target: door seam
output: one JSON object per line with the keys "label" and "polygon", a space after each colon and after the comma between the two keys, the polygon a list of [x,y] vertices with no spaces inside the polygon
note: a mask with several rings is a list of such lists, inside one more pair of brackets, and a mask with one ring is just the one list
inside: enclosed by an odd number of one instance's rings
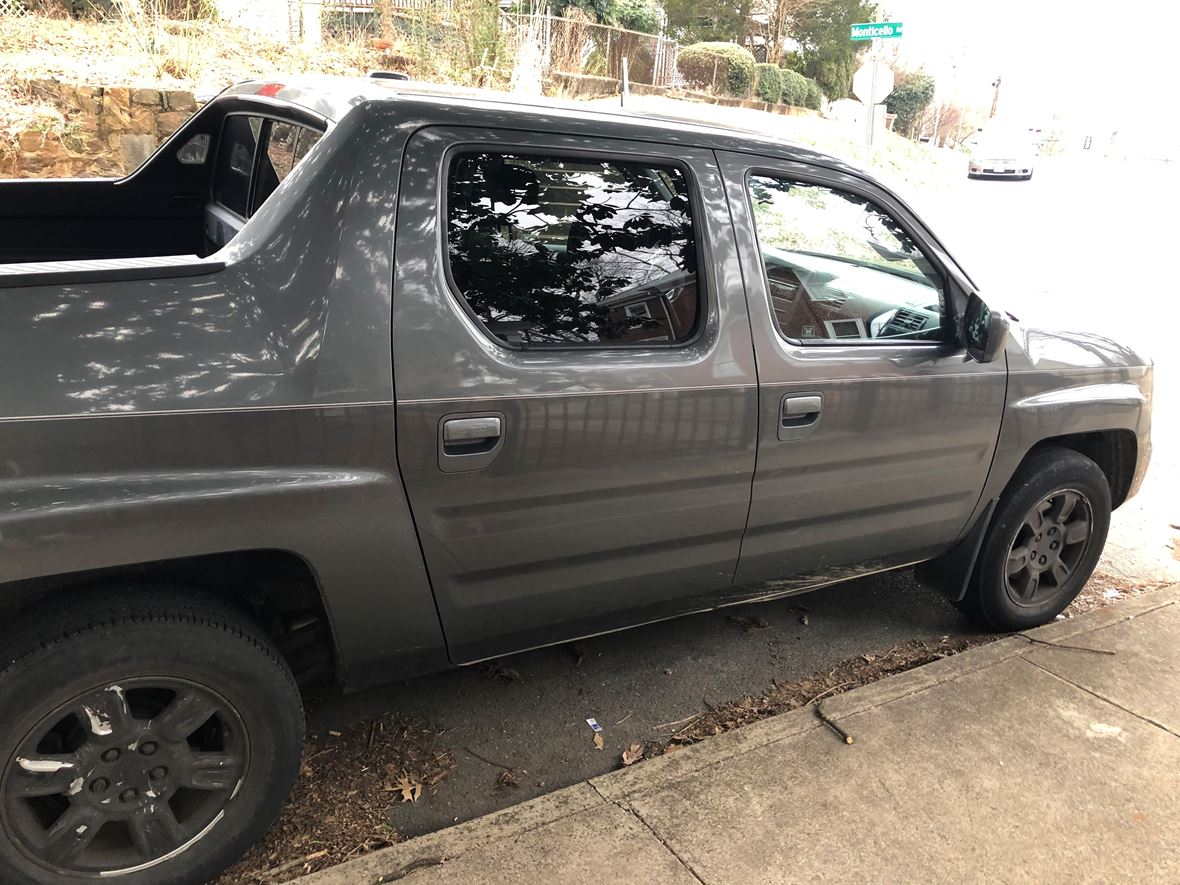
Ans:
{"label": "door seam", "polygon": [[712,154],[726,196],[726,210],[729,221],[728,234],[733,245],[742,283],[742,303],[745,310],[755,374],[755,435],[754,460],[750,476],[746,518],[739,542],[738,554],[731,577],[730,588],[734,588],[740,570],[744,545],[752,513],[754,490],[762,444],[762,428],[763,420],[762,399],[763,395],[758,352],[755,344],[747,281],[746,264],[738,241],[729,190],[729,181],[719,153],[713,149]]}

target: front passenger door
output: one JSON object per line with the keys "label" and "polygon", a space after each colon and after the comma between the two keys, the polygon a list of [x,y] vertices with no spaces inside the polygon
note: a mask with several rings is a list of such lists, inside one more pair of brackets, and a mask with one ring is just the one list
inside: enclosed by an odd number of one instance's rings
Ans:
{"label": "front passenger door", "polygon": [[736,580],[738,585],[787,578],[786,589],[799,589],[929,558],[952,544],[964,531],[981,495],[998,435],[1006,388],[1006,362],[983,364],[968,359],[951,328],[949,304],[953,297],[950,259],[907,210],[883,190],[860,178],[803,164],[722,153],[722,165],[735,221],[751,316],[760,384],[760,440],[751,511]]}

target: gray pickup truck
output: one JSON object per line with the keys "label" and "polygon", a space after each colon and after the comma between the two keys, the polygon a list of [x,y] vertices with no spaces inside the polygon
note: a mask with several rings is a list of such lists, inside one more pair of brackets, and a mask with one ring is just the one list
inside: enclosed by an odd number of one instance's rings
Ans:
{"label": "gray pickup truck", "polygon": [[321,673],[350,689],[688,613],[775,597],[908,565],[986,628],[1014,631],[1053,619],[1081,589],[1102,551],[1112,510],[1137,491],[1149,459],[1151,361],[1105,338],[1028,328],[980,300],[970,279],[908,205],[865,174],[833,158],[753,134],[633,116],[451,94],[381,80],[321,79],[242,83],[212,100],[135,173],[119,180],[0,183],[0,467],[6,507],[0,517],[0,710],[0,879],[6,882],[200,883],[219,873],[268,828],[296,776],[305,728],[299,685]]}

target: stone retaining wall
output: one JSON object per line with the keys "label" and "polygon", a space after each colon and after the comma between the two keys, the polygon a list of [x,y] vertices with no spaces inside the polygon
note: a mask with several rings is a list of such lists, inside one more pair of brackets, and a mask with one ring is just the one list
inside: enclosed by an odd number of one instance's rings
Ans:
{"label": "stone retaining wall", "polygon": [[54,80],[35,80],[23,85],[31,100],[52,107],[61,117],[30,124],[0,141],[0,178],[121,176],[136,168],[173,132],[197,110],[198,104],[192,92],[154,88],[112,87],[67,84]]}

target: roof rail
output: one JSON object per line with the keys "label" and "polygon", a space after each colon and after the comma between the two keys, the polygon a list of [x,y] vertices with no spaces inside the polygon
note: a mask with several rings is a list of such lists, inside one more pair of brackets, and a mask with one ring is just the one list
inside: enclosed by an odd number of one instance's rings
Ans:
{"label": "roof rail", "polygon": [[397,80],[406,81],[410,79],[409,75],[403,72],[387,71],[372,71],[367,74],[368,78],[376,79]]}

